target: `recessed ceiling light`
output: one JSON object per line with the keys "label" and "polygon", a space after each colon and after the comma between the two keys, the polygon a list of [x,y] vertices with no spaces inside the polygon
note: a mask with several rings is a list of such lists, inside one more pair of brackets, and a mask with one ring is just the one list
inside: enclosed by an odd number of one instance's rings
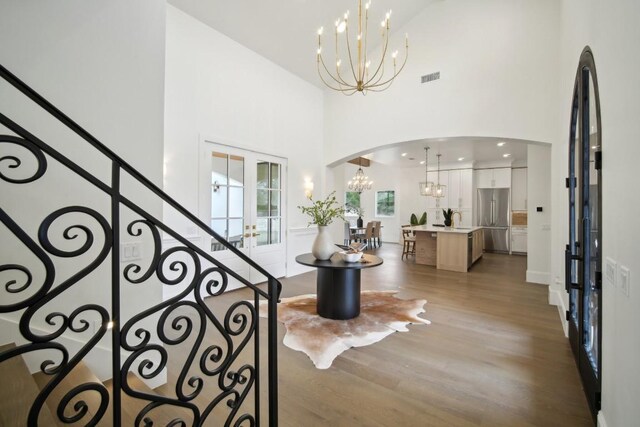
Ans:
{"label": "recessed ceiling light", "polygon": [[506,143],[503,141],[500,142],[496,144],[498,145],[496,146],[500,147],[504,146]]}
{"label": "recessed ceiling light", "polygon": [[402,153],[401,156],[404,157],[408,154],[405,152],[406,153]]}
{"label": "recessed ceiling light", "polygon": [[596,149],[597,147],[598,146],[594,145],[590,147],[593,149]]}
{"label": "recessed ceiling light", "polygon": [[504,158],[510,157],[511,154],[507,153],[506,153],[504,154],[503,155]]}
{"label": "recessed ceiling light", "polygon": [[420,161],[420,164],[424,164],[425,163],[424,159],[423,161]]}
{"label": "recessed ceiling light", "polygon": [[464,159],[464,157],[460,157],[459,156],[458,161],[463,161]]}

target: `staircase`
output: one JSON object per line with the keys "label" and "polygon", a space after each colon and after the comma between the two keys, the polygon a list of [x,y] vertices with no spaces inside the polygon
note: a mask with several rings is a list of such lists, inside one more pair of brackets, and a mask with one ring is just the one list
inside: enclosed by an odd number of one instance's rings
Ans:
{"label": "staircase", "polygon": [[[0,64],[0,294],[0,426],[96,425],[101,426],[195,426],[208,425],[241,426],[278,425],[276,305],[282,288],[280,282],[163,191]],[[243,264],[243,271],[254,269],[266,278],[263,284],[255,284],[215,258],[214,253],[182,236],[159,218],[157,206],[166,206],[192,227],[236,257],[234,265]],[[147,255],[136,259],[125,258],[120,242],[135,239]],[[268,302],[269,318],[263,326],[255,308],[262,299]],[[81,157],[67,141],[72,136],[81,143]],[[228,293],[231,282],[242,289]]]}

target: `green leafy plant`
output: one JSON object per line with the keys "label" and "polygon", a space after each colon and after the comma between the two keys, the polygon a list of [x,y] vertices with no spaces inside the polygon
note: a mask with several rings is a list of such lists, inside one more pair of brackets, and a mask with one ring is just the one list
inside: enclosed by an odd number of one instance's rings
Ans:
{"label": "green leafy plant", "polygon": [[419,225],[425,225],[427,222],[427,214],[425,211],[420,218],[419,220],[416,214],[412,214],[410,218],[410,223],[412,226]]}
{"label": "green leafy plant", "polygon": [[327,196],[324,200],[318,200],[314,201],[312,197],[308,197],[312,204],[311,206],[297,206],[300,210],[311,218],[311,220],[308,224],[308,226],[315,224],[319,226],[326,226],[332,223],[337,218],[344,220],[344,207],[337,202],[334,191]]}
{"label": "green leafy plant", "polygon": [[346,205],[345,207],[345,211],[349,213],[353,214],[359,217],[363,217],[364,215],[364,210],[363,208],[358,206],[354,206]]}
{"label": "green leafy plant", "polygon": [[444,221],[445,225],[449,225],[449,227],[452,223],[453,216],[453,212],[451,208],[447,208],[449,209],[444,210],[446,209],[441,210],[443,211]]}

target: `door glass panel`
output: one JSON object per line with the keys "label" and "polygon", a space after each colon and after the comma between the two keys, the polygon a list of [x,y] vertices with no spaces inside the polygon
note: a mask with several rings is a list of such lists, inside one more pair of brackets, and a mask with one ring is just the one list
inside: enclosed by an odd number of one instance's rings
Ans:
{"label": "door glass panel", "polygon": [[[600,268],[600,250],[599,233],[598,172],[595,168],[595,153],[600,148],[596,145],[597,137],[597,122],[595,118],[595,96],[589,96],[588,109],[585,110],[583,119],[589,124],[586,128],[590,137],[585,143],[584,151],[585,155],[583,191],[585,195],[584,210],[584,237],[585,247],[583,308],[584,347],[595,374],[598,375],[598,347],[599,303],[600,293],[596,273]],[[589,77],[588,95],[594,94],[593,81]]]}
{"label": "door glass panel", "polygon": [[212,218],[226,217],[227,211],[227,186],[212,186],[211,199],[212,206],[211,207],[211,212]]}
{"label": "door glass panel", "polygon": [[236,218],[234,219],[229,219],[228,224],[229,229],[228,233],[229,235],[228,239],[230,243],[234,246],[238,248],[244,247],[243,229],[244,225],[244,218]]}
{"label": "door glass panel", "polygon": [[212,185],[215,184],[226,185],[227,183],[228,170],[227,155],[223,153],[212,152],[212,177],[211,181]]}
{"label": "door glass panel", "polygon": [[256,184],[259,189],[269,188],[269,162],[257,162],[257,180]]}
{"label": "door glass panel", "polygon": [[275,216],[276,217],[280,215],[280,191],[278,190],[274,190],[270,191],[270,211],[269,215],[273,217]]}
{"label": "door glass panel", "polygon": [[270,221],[270,242],[271,244],[280,243],[281,239],[280,226],[281,221],[280,218],[272,218]]}
{"label": "door glass panel", "polygon": [[280,165],[275,163],[271,163],[271,173],[270,188],[275,189],[279,189],[280,187]]}
{"label": "door glass panel", "polygon": [[[580,148],[579,135],[580,124],[581,120],[578,113],[578,92],[576,91],[574,95],[575,104],[573,113],[575,122],[572,131],[575,137],[571,143],[569,156],[570,175],[569,177],[573,184],[569,186],[570,216],[570,243],[571,255],[579,256],[578,238],[579,228],[579,203],[580,175],[577,168],[580,164],[581,152]],[[577,301],[579,297],[578,289],[571,289],[569,301],[570,309],[570,320],[575,326],[577,331],[579,318]],[[571,283],[577,284],[579,280],[578,274],[579,264],[579,260],[572,260],[570,264],[571,272],[570,277]]]}
{"label": "door glass panel", "polygon": [[228,217],[243,217],[244,213],[244,188],[240,187],[229,187],[229,204]]}
{"label": "door glass panel", "polygon": [[269,216],[269,190],[259,189],[257,191],[257,217],[265,217]]}
{"label": "door glass panel", "polygon": [[244,186],[244,159],[243,157],[231,155],[229,158],[229,185],[236,186]]}
{"label": "door glass panel", "polygon": [[269,223],[267,218],[258,218],[256,226],[257,226],[256,233],[258,233],[257,239],[256,241],[258,246],[263,246],[269,244],[269,232],[268,227]]}

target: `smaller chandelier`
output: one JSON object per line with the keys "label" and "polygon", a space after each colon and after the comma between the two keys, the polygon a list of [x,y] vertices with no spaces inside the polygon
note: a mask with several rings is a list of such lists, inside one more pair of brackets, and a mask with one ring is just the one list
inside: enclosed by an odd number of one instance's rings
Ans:
{"label": "smaller chandelier", "polygon": [[365,176],[364,172],[361,165],[362,162],[360,157],[359,163],[359,167],[354,177],[347,184],[348,190],[360,193],[365,190],[370,190],[372,187],[373,181],[369,181],[367,176]]}
{"label": "smaller chandelier", "polygon": [[[348,96],[360,91],[364,96],[369,91],[379,92],[387,89],[405,66],[408,56],[408,35],[405,35],[405,54],[401,67],[397,68],[398,50],[391,53],[391,59],[394,73],[385,75],[385,63],[388,57],[388,44],[390,32],[390,25],[391,9],[386,13],[385,18],[381,21],[382,51],[381,57],[374,64],[368,56],[367,38],[369,30],[368,25],[370,0],[362,8],[362,0],[358,0],[358,16],[355,41],[355,58],[352,49],[349,33],[349,11],[335,21],[335,73],[331,72],[327,66],[322,55],[322,42],[323,26],[318,30],[317,65],[319,77],[325,85]],[[344,38],[346,49],[341,53],[339,49],[339,38]]]}
{"label": "smaller chandelier", "polygon": [[428,181],[428,153],[429,147],[425,147],[425,182],[420,183],[420,194],[423,196],[433,196],[435,192],[434,186],[433,182]]}

